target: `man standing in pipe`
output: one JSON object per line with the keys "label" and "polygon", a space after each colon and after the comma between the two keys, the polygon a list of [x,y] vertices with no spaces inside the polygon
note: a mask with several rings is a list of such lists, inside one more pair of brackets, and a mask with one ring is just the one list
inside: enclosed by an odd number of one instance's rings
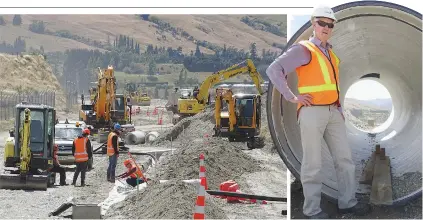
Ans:
{"label": "man standing in pipe", "polygon": [[[297,103],[297,117],[301,132],[301,136],[303,155],[301,167],[301,180],[305,199],[303,207],[303,214],[309,218],[324,219],[330,217],[320,208],[321,192],[323,180],[321,151],[322,147],[321,141],[323,136],[334,159],[339,193],[338,204],[340,213],[354,213],[358,215],[365,215],[370,212],[370,204],[358,203],[355,194],[356,189],[355,166],[347,140],[345,124],[339,97],[339,60],[332,50],[332,46],[327,42],[331,35],[336,21],[333,10],[328,7],[316,7],[311,17],[313,36],[307,41],[302,41],[294,45],[272,63],[265,72],[276,88],[288,102]],[[299,95],[295,96],[287,85],[287,74],[294,72],[296,70],[298,77],[298,87]]]}

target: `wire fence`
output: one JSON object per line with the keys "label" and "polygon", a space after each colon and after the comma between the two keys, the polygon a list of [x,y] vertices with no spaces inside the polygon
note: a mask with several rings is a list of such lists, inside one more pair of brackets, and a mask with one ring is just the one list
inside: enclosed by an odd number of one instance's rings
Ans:
{"label": "wire fence", "polygon": [[9,93],[1,92],[0,90],[0,120],[9,120],[15,117],[15,106],[22,102],[26,102],[30,104],[42,104],[47,105],[55,107],[56,101],[56,94],[54,91],[34,92]]}

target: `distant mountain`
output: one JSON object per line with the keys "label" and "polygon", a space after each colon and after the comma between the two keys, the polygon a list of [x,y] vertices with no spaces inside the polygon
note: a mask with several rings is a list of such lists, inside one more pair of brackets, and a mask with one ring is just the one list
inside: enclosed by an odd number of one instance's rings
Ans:
{"label": "distant mountain", "polygon": [[376,99],[366,100],[362,100],[351,98],[346,98],[345,103],[348,106],[355,106],[356,109],[358,105],[363,108],[368,108],[382,110],[391,110],[392,108],[392,100],[390,99]]}

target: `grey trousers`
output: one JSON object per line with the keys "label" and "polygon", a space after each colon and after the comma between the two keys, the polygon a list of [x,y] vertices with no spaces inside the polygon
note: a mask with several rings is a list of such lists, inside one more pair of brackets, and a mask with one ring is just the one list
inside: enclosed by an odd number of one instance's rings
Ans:
{"label": "grey trousers", "polygon": [[298,121],[300,126],[303,155],[300,175],[303,188],[304,200],[303,211],[304,215],[309,216],[315,215],[322,211],[320,207],[322,184],[323,180],[321,171],[322,165],[322,138],[326,141],[329,150],[334,160],[334,164],[336,172],[339,193],[338,202],[338,208],[343,209],[352,207],[357,204],[357,200],[355,196],[356,188],[355,169],[355,165],[352,159],[351,150],[347,141],[345,123],[339,110],[334,104],[330,106],[320,106],[302,107],[299,114]]}

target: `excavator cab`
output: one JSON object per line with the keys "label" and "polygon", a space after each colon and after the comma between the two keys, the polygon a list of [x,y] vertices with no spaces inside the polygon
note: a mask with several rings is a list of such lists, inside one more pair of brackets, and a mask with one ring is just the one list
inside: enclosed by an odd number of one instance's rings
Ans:
{"label": "excavator cab", "polygon": [[[261,125],[261,95],[257,94],[232,94],[232,90],[219,88],[216,91],[215,117],[216,123],[214,130],[215,132],[214,136],[227,137],[230,142],[247,142],[248,149],[261,148],[264,146],[263,140],[259,137]],[[228,112],[222,111],[223,103],[227,103]]]}
{"label": "excavator cab", "polygon": [[14,130],[6,141],[4,149],[4,169],[0,176],[0,189],[21,189],[44,190],[55,183],[55,174],[48,171],[53,167],[53,155],[56,114],[54,108],[44,105],[21,103],[16,106],[16,117]]}

